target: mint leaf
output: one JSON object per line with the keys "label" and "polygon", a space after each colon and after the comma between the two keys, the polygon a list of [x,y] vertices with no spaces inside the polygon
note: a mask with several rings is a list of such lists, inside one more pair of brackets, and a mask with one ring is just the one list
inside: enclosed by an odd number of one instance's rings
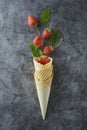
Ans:
{"label": "mint leaf", "polygon": [[42,50],[37,47],[33,44],[31,44],[30,43],[29,48],[32,53],[34,57],[38,57],[43,55],[43,54]]}
{"label": "mint leaf", "polygon": [[30,44],[29,47],[30,50],[34,57],[35,56],[36,58],[35,50],[35,46],[32,44]]}
{"label": "mint leaf", "polygon": [[50,39],[49,40],[50,45],[55,46],[60,38],[61,38],[61,33],[60,29],[56,29],[53,33]]}
{"label": "mint leaf", "polygon": [[41,49],[37,48],[36,49],[37,55],[38,57],[43,55],[43,53]]}
{"label": "mint leaf", "polygon": [[41,15],[41,16],[40,20],[41,24],[45,24],[49,21],[51,13],[50,14],[50,10],[51,9],[48,8],[44,9]]}

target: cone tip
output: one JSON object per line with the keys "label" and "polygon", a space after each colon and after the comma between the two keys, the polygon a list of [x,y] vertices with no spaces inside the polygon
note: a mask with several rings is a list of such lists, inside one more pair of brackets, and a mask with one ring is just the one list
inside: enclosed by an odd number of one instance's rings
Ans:
{"label": "cone tip", "polygon": [[42,116],[43,120],[45,120],[45,115]]}

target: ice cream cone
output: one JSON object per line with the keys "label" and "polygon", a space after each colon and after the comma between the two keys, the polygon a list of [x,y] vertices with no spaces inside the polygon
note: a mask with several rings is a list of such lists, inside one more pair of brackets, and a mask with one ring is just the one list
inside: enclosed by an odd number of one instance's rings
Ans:
{"label": "ice cream cone", "polygon": [[52,81],[53,76],[53,72],[50,77],[46,80],[41,80],[37,78],[35,74],[34,75],[36,86],[38,97],[40,105],[42,116],[44,121],[46,115],[47,107],[50,93]]}
{"label": "ice cream cone", "polygon": [[49,57],[50,61],[50,62],[44,65],[37,62],[35,58],[33,58],[33,60],[35,68],[34,76],[36,85],[37,92],[40,105],[42,116],[44,120],[45,118],[45,117],[47,109],[48,102],[51,88],[52,81],[53,75],[53,67],[52,63],[53,59]]}

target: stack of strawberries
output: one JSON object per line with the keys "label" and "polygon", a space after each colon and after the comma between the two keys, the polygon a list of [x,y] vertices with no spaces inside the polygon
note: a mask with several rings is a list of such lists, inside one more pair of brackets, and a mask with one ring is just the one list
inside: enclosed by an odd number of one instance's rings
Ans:
{"label": "stack of strawberries", "polygon": [[[34,56],[37,57],[38,57],[37,60],[39,63],[44,64],[48,63],[49,61],[48,57],[45,55],[49,55],[53,53],[54,52],[54,48],[57,47],[57,44],[61,36],[61,34],[60,29],[55,29],[57,30],[52,31],[52,22],[49,27],[44,29],[41,35],[38,29],[38,27],[41,23],[42,25],[47,23],[49,21],[50,17],[50,9],[48,9],[48,8],[44,10],[41,15],[41,20],[39,20],[33,16],[31,15],[28,16],[28,23],[30,27],[35,29],[36,30],[38,35],[37,34],[33,40],[32,44],[30,45],[30,49]],[[40,52],[40,54],[37,54],[37,52]],[[48,42],[48,43],[46,46],[45,43],[46,43]],[[36,53],[35,51],[36,49]]]}

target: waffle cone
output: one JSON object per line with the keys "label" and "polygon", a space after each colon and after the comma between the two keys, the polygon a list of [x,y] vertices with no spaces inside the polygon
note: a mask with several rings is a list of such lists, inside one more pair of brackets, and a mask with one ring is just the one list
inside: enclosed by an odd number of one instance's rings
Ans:
{"label": "waffle cone", "polygon": [[38,79],[42,80],[46,80],[48,78],[52,75],[53,67],[53,65],[52,65],[47,68],[42,69],[38,71],[35,71],[35,75]]}
{"label": "waffle cone", "polygon": [[42,115],[43,119],[45,119],[47,108],[49,98],[51,87],[53,75],[53,72],[49,78],[45,80],[41,80],[37,78],[35,74],[34,75],[36,86],[38,97],[40,105]]}
{"label": "waffle cone", "polygon": [[37,62],[36,59],[37,58],[33,58],[34,65],[35,67],[35,71],[38,71],[42,69],[45,69],[51,66],[52,64],[53,59],[49,57],[50,61],[50,62],[44,65]]}

